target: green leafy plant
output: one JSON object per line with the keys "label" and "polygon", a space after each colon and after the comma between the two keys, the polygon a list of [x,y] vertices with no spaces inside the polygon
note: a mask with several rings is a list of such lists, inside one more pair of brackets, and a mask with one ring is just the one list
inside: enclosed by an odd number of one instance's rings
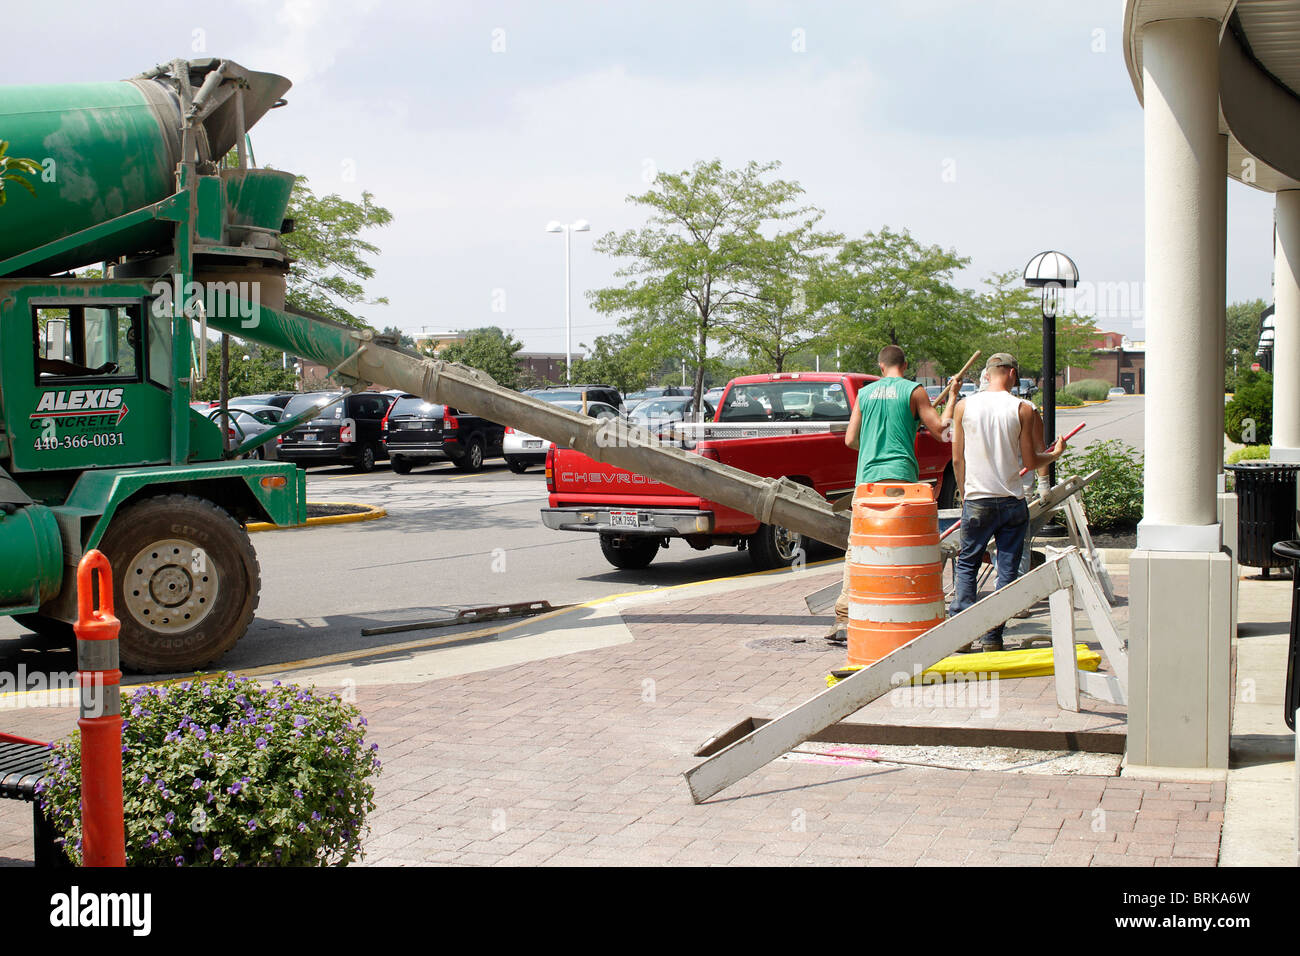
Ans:
{"label": "green leafy plant", "polygon": [[[1057,407],[1078,407],[1083,405],[1083,400],[1071,393],[1062,391],[1058,391],[1055,397],[1055,403]],[[1035,406],[1041,410],[1043,401],[1041,390],[1034,393],[1032,400]]]}
{"label": "green leafy plant", "polygon": [[14,182],[21,186],[34,196],[36,193],[34,187],[25,175],[34,176],[40,174],[42,166],[34,160],[7,156],[9,143],[0,139],[0,207],[6,203],[6,182]]}
{"label": "green leafy plant", "polygon": [[[368,779],[381,769],[376,746],[364,744],[365,720],[352,704],[293,685],[261,686],[255,681],[230,674],[201,677],[174,686],[141,686],[123,706],[123,785],[127,864],[150,866],[215,865],[346,865],[359,857],[366,816],[374,807],[374,789]],[[56,743],[38,797],[72,862],[81,862],[80,733]]]}
{"label": "green leafy plant", "polygon": [[1262,445],[1271,443],[1272,417],[1272,375],[1264,372],[1245,372],[1238,376],[1237,389],[1232,399],[1225,407],[1225,435],[1235,443],[1247,445]]}
{"label": "green leafy plant", "polygon": [[1143,483],[1144,457],[1136,449],[1117,439],[1092,443],[1080,452],[1067,451],[1057,465],[1058,476],[1085,475],[1100,469],[1099,476],[1082,491],[1082,498],[1090,526],[1097,531],[1124,530],[1134,527],[1143,516]]}
{"label": "green leafy plant", "polygon": [[1259,460],[1268,460],[1271,453],[1271,445],[1249,445],[1231,452],[1227,457],[1226,464],[1231,465],[1244,461]]}
{"label": "green leafy plant", "polygon": [[1098,379],[1084,379],[1067,385],[1057,394],[1067,394],[1084,401],[1100,401],[1106,399],[1112,384],[1106,381]]}

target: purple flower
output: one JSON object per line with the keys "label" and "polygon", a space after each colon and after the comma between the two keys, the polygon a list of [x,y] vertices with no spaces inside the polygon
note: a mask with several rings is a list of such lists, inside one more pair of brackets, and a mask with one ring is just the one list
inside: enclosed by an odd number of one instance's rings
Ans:
{"label": "purple flower", "polygon": [[217,847],[213,853],[213,860],[220,860],[223,855],[223,848]]}
{"label": "purple flower", "polygon": [[175,865],[179,867],[184,865],[184,856],[179,855],[174,858]]}
{"label": "purple flower", "polygon": [[258,825],[256,820],[257,819],[253,818],[248,821],[247,826],[248,830],[252,831],[256,830]]}
{"label": "purple flower", "polygon": [[302,791],[295,788],[293,792],[294,797],[298,799],[303,799],[304,796]]}
{"label": "purple flower", "polygon": [[255,742],[255,747],[260,750],[266,748],[267,744],[266,738],[262,737],[258,737]]}
{"label": "purple flower", "polygon": [[175,816],[174,812],[168,811],[165,816],[165,820],[167,824],[171,824],[175,821]]}
{"label": "purple flower", "polygon": [[302,833],[307,831],[307,827],[305,823],[300,822],[297,827],[298,832]]}
{"label": "purple flower", "polygon": [[227,794],[238,794],[242,789],[243,785],[241,782],[237,782],[227,788]]}
{"label": "purple flower", "polygon": [[202,781],[198,778],[194,778],[193,783],[192,781],[191,789],[198,789],[201,785]]}
{"label": "purple flower", "polygon": [[299,728],[305,725],[309,722],[307,717],[298,714],[294,719],[294,727]]}

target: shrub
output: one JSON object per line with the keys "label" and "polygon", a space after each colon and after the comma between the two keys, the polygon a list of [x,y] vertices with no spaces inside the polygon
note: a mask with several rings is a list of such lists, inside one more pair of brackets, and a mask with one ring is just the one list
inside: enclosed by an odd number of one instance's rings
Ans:
{"label": "shrub", "polygon": [[[1056,407],[1077,407],[1083,405],[1083,401],[1075,395],[1066,392],[1058,391],[1055,397]],[[1041,391],[1035,393],[1031,400],[1037,408],[1041,411],[1043,402]]]}
{"label": "shrub", "polygon": [[[227,673],[170,686],[142,686],[123,705],[123,791],[128,865],[347,865],[359,856],[366,814],[374,808],[374,789],[367,779],[380,769],[376,745],[364,745],[365,720],[351,704],[276,681],[270,689]],[[73,863],[81,862],[80,735],[76,733],[54,745],[49,773],[38,798]]]}
{"label": "shrub", "polygon": [[1237,390],[1225,408],[1225,435],[1235,443],[1246,445],[1266,445],[1271,443],[1272,411],[1272,375],[1262,372],[1242,372],[1239,377]]}
{"label": "shrub", "polygon": [[1080,475],[1085,476],[1096,470],[1102,472],[1081,493],[1090,526],[1097,531],[1132,528],[1141,519],[1143,512],[1143,456],[1135,449],[1117,439],[1092,443],[1080,452],[1067,451],[1058,462],[1058,476]]}
{"label": "shrub", "polygon": [[1098,401],[1106,399],[1112,384],[1101,379],[1087,379],[1071,383],[1065,386],[1060,392],[1072,395],[1083,401]]}
{"label": "shrub", "polygon": [[1231,452],[1227,457],[1226,464],[1231,465],[1244,461],[1257,460],[1268,460],[1271,453],[1271,445],[1249,445]]}

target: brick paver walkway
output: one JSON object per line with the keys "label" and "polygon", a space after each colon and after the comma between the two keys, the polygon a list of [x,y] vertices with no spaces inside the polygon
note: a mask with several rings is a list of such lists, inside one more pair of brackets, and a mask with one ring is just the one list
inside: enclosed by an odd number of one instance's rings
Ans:
{"label": "brick paver walkway", "polygon": [[[367,864],[564,864],[1213,865],[1217,858],[1225,785],[937,769],[866,762],[859,766],[782,759],[774,762],[702,806],[692,805],[681,774],[699,761],[692,754],[705,740],[748,716],[771,716],[821,690],[827,671],[843,662],[843,651],[822,650],[822,624],[804,614],[801,597],[835,576],[811,573],[720,596],[697,596],[632,608],[624,615],[635,642],[502,669],[420,684],[359,686],[356,694],[385,762],[367,845]],[[985,717],[970,709],[897,706],[884,698],[855,716],[854,721],[957,723],[1017,728],[1031,726],[1122,730],[1123,711],[1088,701],[1088,715],[1059,715],[1049,677],[1000,682],[998,714]],[[0,863],[30,861],[30,815],[27,806],[3,800],[0,804]],[[69,710],[3,711],[5,730],[36,736],[65,733],[76,721]]]}

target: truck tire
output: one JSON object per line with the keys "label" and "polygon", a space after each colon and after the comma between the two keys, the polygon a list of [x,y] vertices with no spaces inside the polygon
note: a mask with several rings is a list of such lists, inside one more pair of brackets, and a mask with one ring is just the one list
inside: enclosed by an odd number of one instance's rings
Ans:
{"label": "truck tire", "polygon": [[464,454],[453,460],[454,466],[461,471],[470,472],[477,472],[482,469],[484,454],[484,446],[482,437],[477,435],[470,440]]}
{"label": "truck tire", "polygon": [[115,613],[121,623],[118,648],[123,669],[149,673],[192,671],[210,665],[233,647],[249,628],[259,600],[260,567],[246,532],[231,515],[208,500],[190,495],[173,494],[143,499],[122,509],[114,518],[98,547],[108,558],[113,568]]}
{"label": "truck tire", "polygon": [[404,475],[408,474],[412,471],[413,465],[412,461],[404,457],[398,456],[392,456],[390,459],[390,466],[393,472],[400,475]]}
{"label": "truck tire", "polygon": [[653,561],[660,547],[659,539],[654,537],[624,537],[620,543],[616,535],[609,534],[599,534],[601,551],[609,563],[619,569],[632,570],[643,569]]}
{"label": "truck tire", "polygon": [[775,525],[763,524],[755,534],[749,537],[747,549],[753,566],[760,571],[791,566],[800,554],[805,554],[805,543],[803,535]]}
{"label": "truck tire", "polygon": [[942,477],[937,504],[938,509],[952,509],[960,507],[960,500],[957,493],[956,482],[953,466],[950,462],[946,467]]}

